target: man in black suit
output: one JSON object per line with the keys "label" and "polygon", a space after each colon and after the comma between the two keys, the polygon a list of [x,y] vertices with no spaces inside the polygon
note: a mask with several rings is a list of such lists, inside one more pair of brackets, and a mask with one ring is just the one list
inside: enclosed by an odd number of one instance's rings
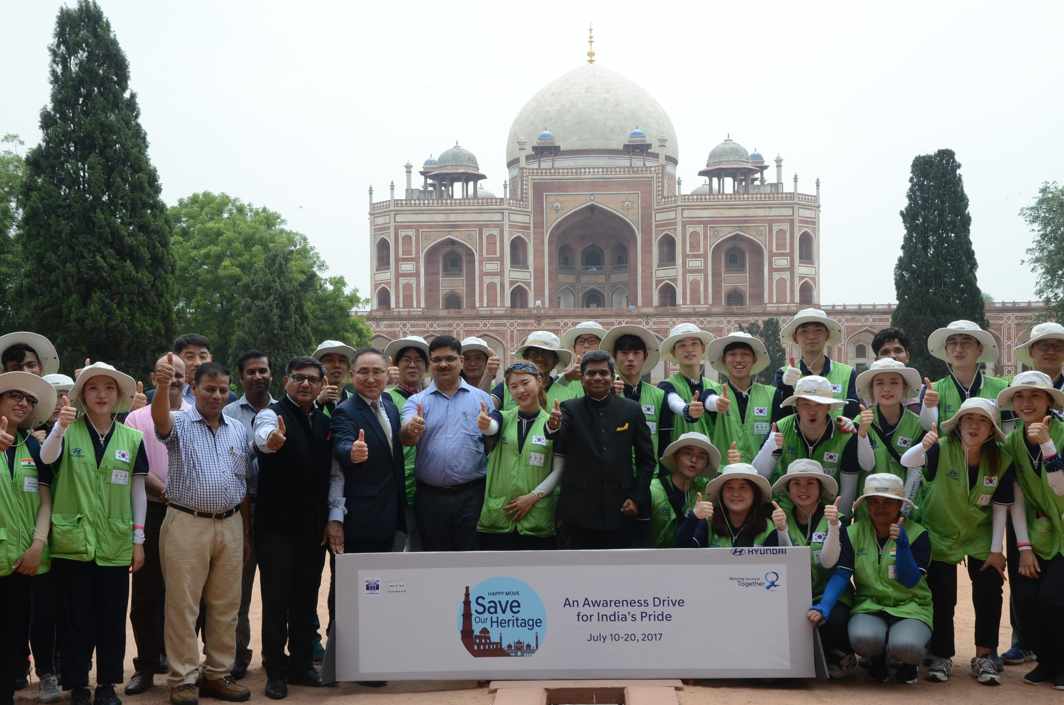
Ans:
{"label": "man in black suit", "polygon": [[318,591],[324,564],[323,536],[328,514],[328,494],[331,466],[330,421],[314,403],[323,385],[325,372],[322,364],[312,357],[297,357],[288,363],[284,381],[285,397],[257,413],[253,423],[259,470],[254,533],[259,561],[262,602],[262,649],[267,678],[265,694],[272,699],[285,698],[288,683],[321,687],[321,678],[313,667],[312,650]]}
{"label": "man in black suit", "polygon": [[562,476],[557,518],[560,524],[560,547],[573,549],[631,548],[642,526],[648,526],[650,511],[650,487],[655,461],[649,428],[638,403],[612,393],[612,382],[615,373],[613,359],[604,351],[594,351],[582,355],[581,375],[585,396],[555,404],[547,425],[547,437],[555,442],[554,453],[566,457],[566,469]]}

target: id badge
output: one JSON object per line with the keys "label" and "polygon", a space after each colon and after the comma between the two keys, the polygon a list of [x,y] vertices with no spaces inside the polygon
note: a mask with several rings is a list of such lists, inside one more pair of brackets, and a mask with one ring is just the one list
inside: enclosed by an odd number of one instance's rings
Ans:
{"label": "id badge", "polygon": [[753,425],[754,434],[761,435],[766,435],[770,432],[771,424],[767,422],[755,422]]}
{"label": "id badge", "polygon": [[545,461],[545,457],[543,453],[534,452],[530,452],[528,456],[528,461],[530,466],[535,467],[543,467]]}
{"label": "id badge", "polygon": [[24,477],[23,491],[29,493],[38,493],[38,477]]}
{"label": "id badge", "polygon": [[111,484],[116,485],[129,485],[129,471],[117,470],[117,469],[112,471],[111,480]]}
{"label": "id badge", "polygon": [[657,432],[657,426],[656,422],[651,421],[647,421],[647,425],[649,430],[651,434],[653,434]]}
{"label": "id badge", "polygon": [[888,566],[888,578],[892,580],[896,580],[896,565],[893,564]]}

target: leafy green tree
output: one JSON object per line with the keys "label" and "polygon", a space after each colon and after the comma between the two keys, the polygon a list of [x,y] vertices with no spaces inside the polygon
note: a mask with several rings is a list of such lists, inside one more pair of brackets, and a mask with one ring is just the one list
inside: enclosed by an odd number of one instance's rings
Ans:
{"label": "leafy green tree", "polygon": [[769,318],[759,322],[754,322],[746,326],[740,326],[740,329],[754,336],[762,339],[766,346],[769,356],[769,366],[756,376],[756,382],[773,385],[773,377],[777,369],[784,365],[786,361],[786,352],[780,340],[780,326],[778,318]]}
{"label": "leafy green tree", "polygon": [[1046,182],[1041,185],[1037,196],[1030,205],[1021,209],[1020,214],[1034,233],[1033,245],[1027,250],[1026,262],[1030,265],[1036,277],[1035,294],[1045,301],[1051,313],[1051,318],[1058,321],[1064,320],[1064,187],[1054,182]]}
{"label": "leafy green tree", "polygon": [[911,364],[933,379],[946,374],[945,363],[928,355],[927,338],[933,330],[957,319],[967,319],[985,327],[985,304],[978,285],[976,273],[978,266],[970,238],[971,218],[958,162],[952,149],[940,149],[935,154],[919,155],[912,162],[906,208],[900,212],[905,231],[901,252],[895,268],[895,289],[898,303],[892,315],[892,325],[903,329],[912,339]]}
{"label": "leafy green tree", "polygon": [[25,166],[24,158],[20,152],[23,143],[16,135],[8,134],[0,138],[0,331],[9,331],[18,327],[18,317],[21,308],[16,299],[16,281],[20,275],[18,264],[17,244],[14,238],[20,218],[17,197],[22,184]]}
{"label": "leafy green tree", "polygon": [[137,96],[130,90],[128,62],[107,19],[94,1],[80,0],[76,6],[59,9],[50,54],[51,99],[40,115],[42,141],[28,153],[17,205],[22,211],[18,236],[23,275],[20,284],[27,325],[53,339],[68,372],[79,366],[85,356],[106,361],[137,376],[147,372],[157,352],[167,348],[173,333],[173,261],[170,251],[170,225],[157,174],[149,159],[147,137],[141,125]]}
{"label": "leafy green tree", "polygon": [[[231,366],[247,348],[256,347],[271,355],[271,363],[283,366],[294,354],[307,354],[324,338],[338,339],[356,346],[367,342],[371,334],[363,321],[352,317],[351,310],[361,302],[356,291],[348,289],[343,277],[324,277],[325,263],[303,235],[288,229],[281,215],[266,208],[256,207],[228,195],[201,192],[182,199],[169,211],[174,224],[174,245],[178,294],[177,311],[179,331],[200,333],[210,338],[213,357]],[[282,310],[287,318],[277,317]]]}

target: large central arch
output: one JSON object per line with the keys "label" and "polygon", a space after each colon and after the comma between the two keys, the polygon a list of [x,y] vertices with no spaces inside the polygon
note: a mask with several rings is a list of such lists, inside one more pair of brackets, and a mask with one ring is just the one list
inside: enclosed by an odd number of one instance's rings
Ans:
{"label": "large central arch", "polygon": [[563,308],[583,308],[588,302],[599,303],[612,307],[638,305],[639,277],[639,257],[637,231],[628,220],[607,208],[593,202],[570,213],[556,223],[547,234],[547,289],[549,306]]}
{"label": "large central arch", "polygon": [[423,282],[423,300],[427,309],[434,310],[443,309],[447,303],[451,309],[472,308],[476,306],[476,255],[466,243],[447,237],[432,245],[423,255],[423,270],[425,274]]}

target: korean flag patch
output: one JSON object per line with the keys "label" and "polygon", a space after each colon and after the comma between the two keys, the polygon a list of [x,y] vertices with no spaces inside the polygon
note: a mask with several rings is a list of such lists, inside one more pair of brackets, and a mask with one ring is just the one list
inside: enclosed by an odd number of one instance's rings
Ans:
{"label": "korean flag patch", "polygon": [[754,407],[754,416],[768,416],[768,407]]}
{"label": "korean flag patch", "polygon": [[115,459],[121,462],[128,463],[130,459],[129,452],[125,450],[116,450],[115,455]]}
{"label": "korean flag patch", "polygon": [[837,384],[831,384],[834,393],[839,395],[842,391],[842,389],[841,385]]}
{"label": "korean flag patch", "polygon": [[824,462],[833,464],[838,462],[839,458],[838,453],[832,452],[826,452],[823,457]]}
{"label": "korean flag patch", "polygon": [[905,436],[898,436],[896,439],[896,445],[901,448],[909,448],[912,443],[912,438]]}

